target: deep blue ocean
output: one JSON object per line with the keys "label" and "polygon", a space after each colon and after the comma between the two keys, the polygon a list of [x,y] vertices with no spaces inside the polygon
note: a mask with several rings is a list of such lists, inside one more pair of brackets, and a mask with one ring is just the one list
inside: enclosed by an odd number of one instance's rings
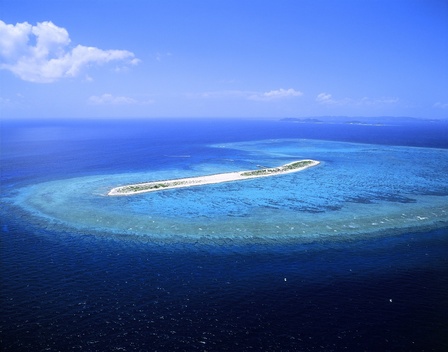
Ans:
{"label": "deep blue ocean", "polygon": [[[5,351],[448,351],[448,121],[403,121],[381,124],[321,123],[243,119],[51,120],[1,120],[1,201],[1,235],[0,346]],[[271,167],[306,158],[322,161],[320,165],[301,172],[267,178],[171,190],[124,197],[106,196],[111,187],[134,183]]]}

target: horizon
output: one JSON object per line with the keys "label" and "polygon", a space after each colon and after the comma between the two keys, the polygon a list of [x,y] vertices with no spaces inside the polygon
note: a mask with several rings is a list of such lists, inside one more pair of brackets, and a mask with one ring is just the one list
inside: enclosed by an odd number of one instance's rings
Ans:
{"label": "horizon", "polygon": [[212,121],[223,120],[269,121],[288,122],[315,123],[336,123],[367,122],[390,123],[433,122],[448,122],[448,118],[415,117],[411,116],[372,116],[326,115],[304,116],[299,117],[287,116],[276,116],[272,117],[254,116],[166,116],[61,116],[22,116],[18,117],[12,116],[0,116],[0,122],[27,121],[72,121],[77,120],[81,122],[94,121],[103,121],[107,120],[114,121],[134,121],[169,120],[208,120]]}
{"label": "horizon", "polygon": [[251,2],[229,1],[212,3],[202,0],[156,2],[117,1],[106,4],[102,1],[57,1],[3,0],[0,24],[0,77],[3,87],[0,92],[0,119],[56,118],[232,118],[278,119],[285,118],[317,118],[325,116],[345,116],[349,118],[406,117],[422,119],[448,119],[448,68],[444,61],[448,54],[448,3],[441,1],[364,1],[346,0],[336,4],[330,0],[314,1],[259,1],[255,7]]}

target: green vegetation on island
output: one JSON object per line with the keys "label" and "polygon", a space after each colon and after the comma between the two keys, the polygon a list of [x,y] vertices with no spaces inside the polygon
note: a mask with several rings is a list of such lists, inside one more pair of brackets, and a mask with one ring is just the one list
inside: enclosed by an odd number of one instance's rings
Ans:
{"label": "green vegetation on island", "polygon": [[116,190],[119,193],[131,193],[143,191],[148,190],[154,190],[161,189],[180,184],[181,183],[173,183],[169,184],[165,183],[157,183],[155,184],[139,184],[121,187]]}
{"label": "green vegetation on island", "polygon": [[302,160],[304,161],[300,161],[289,164],[284,165],[280,167],[272,168],[268,168],[257,170],[245,172],[241,173],[242,176],[258,176],[271,174],[280,173],[292,170],[297,169],[311,165],[314,162],[310,160]]}

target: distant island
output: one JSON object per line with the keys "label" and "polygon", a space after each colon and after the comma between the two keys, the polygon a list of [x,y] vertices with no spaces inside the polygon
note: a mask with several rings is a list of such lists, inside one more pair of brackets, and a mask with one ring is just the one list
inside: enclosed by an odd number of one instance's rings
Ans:
{"label": "distant island", "polygon": [[108,196],[122,196],[170,189],[221,183],[226,182],[244,180],[248,179],[272,176],[301,171],[310,167],[318,165],[321,162],[313,160],[307,159],[305,160],[296,161],[274,168],[266,168],[249,171],[243,171],[226,173],[195,177],[142,183],[134,184],[114,188],[108,192]]}
{"label": "distant island", "polygon": [[389,116],[369,117],[359,117],[337,116],[317,116],[319,117],[303,118],[296,118],[292,117],[282,118],[278,121],[285,122],[295,123],[312,124],[347,124],[354,125],[373,126],[377,126],[394,125],[398,123],[418,123],[427,122],[438,123],[442,121],[438,119],[421,118]]}

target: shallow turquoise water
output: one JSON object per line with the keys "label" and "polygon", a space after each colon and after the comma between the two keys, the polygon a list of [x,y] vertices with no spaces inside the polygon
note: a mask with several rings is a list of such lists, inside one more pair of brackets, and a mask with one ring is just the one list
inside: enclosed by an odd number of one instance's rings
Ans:
{"label": "shallow turquoise water", "polygon": [[[392,234],[430,229],[448,221],[448,150],[444,149],[386,146],[313,140],[280,139],[210,145],[206,152],[226,150],[226,158],[210,158],[194,164],[188,156],[176,157],[176,162],[163,170],[149,168],[144,172],[101,174],[43,182],[21,188],[9,201],[23,209],[49,228],[62,226],[86,234],[119,235],[151,241],[198,241],[216,243],[230,240],[234,242],[311,241],[327,239],[344,240],[365,236]],[[322,165],[297,173],[244,181],[169,190],[124,197],[105,196],[110,189],[119,185],[148,181],[188,177],[274,166],[305,158],[320,160]]]}

